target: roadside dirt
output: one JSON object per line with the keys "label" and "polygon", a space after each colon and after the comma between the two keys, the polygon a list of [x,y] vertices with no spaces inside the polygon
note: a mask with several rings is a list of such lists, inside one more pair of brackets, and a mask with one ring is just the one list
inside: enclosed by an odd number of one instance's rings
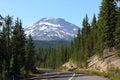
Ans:
{"label": "roadside dirt", "polygon": [[[120,68],[120,57],[117,57],[115,54],[115,50],[114,48],[112,52],[109,52],[108,48],[107,50],[106,48],[103,52],[103,56],[100,58],[99,56],[95,55],[89,58],[88,61],[88,65],[87,70],[96,70],[102,72],[107,72],[107,70],[109,67]],[[71,60],[68,62],[67,61],[64,65],[63,64],[61,68],[62,70],[66,70],[69,71],[67,70],[71,71],[76,69],[80,67],[78,66],[77,65],[77,64]]]}
{"label": "roadside dirt", "polygon": [[120,68],[120,57],[117,57],[115,54],[115,50],[114,50],[111,52],[108,51],[108,49],[105,49],[103,52],[103,54],[102,58],[101,58],[96,55],[92,56],[88,61],[88,69],[90,70],[94,69],[92,70],[99,70],[101,72],[106,72],[109,67]]}

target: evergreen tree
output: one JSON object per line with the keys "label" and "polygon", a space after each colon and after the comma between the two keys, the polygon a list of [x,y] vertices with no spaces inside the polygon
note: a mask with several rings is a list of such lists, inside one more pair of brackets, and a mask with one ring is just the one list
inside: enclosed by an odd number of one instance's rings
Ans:
{"label": "evergreen tree", "polygon": [[25,48],[24,50],[25,42],[25,36],[24,32],[22,28],[22,24],[20,20],[19,22],[18,18],[15,23],[15,25],[13,29],[13,33],[11,41],[12,48],[12,52],[13,64],[13,70],[15,73],[16,74],[20,74],[21,70],[22,66],[23,67],[25,59],[24,57],[25,55]]}
{"label": "evergreen tree", "polygon": [[11,29],[13,21],[12,22],[12,17],[10,16],[6,16],[4,19],[1,15],[0,18],[0,26],[2,26],[1,30],[2,32],[0,34],[1,37],[0,42],[1,45],[0,49],[0,53],[2,57],[1,59],[3,64],[1,65],[2,71],[1,69],[1,74],[3,79],[8,79],[9,80],[10,76],[9,77],[10,73],[9,75],[10,71],[10,64],[11,60],[10,62],[11,58],[11,47],[10,43],[11,35]]}
{"label": "evergreen tree", "polygon": [[1,34],[1,39],[0,44],[1,42],[1,47],[0,48],[2,49],[0,49],[2,57],[1,55],[2,64],[1,67],[2,68],[1,73],[2,78],[5,79],[5,76],[7,76],[6,73],[7,75],[6,70],[7,72],[6,65],[6,58],[7,50],[6,52],[7,47],[6,44],[7,46],[6,33],[6,28],[4,26]]}
{"label": "evergreen tree", "polygon": [[6,50],[5,51],[4,53],[5,55],[4,59],[5,57],[5,74],[7,77],[8,80],[10,78],[9,74],[10,76],[9,72],[10,74],[10,65],[11,51],[10,41],[11,33],[11,29],[13,21],[12,23],[12,17],[10,16],[6,16],[3,20],[3,25],[4,29],[3,27],[4,33],[3,32],[4,36],[4,40],[7,42],[4,44]]}
{"label": "evergreen tree", "polygon": [[116,29],[115,34],[115,38],[116,46],[115,47],[117,51],[117,53],[120,57],[120,9],[119,7],[118,14],[118,18],[117,16],[118,19]]}
{"label": "evergreen tree", "polygon": [[90,24],[88,22],[88,18],[86,14],[86,16],[83,20],[83,24],[82,33],[82,43],[84,44],[82,44],[84,56],[85,62],[87,60],[90,55],[89,49],[90,51],[90,44],[89,46],[90,42]]}
{"label": "evergreen tree", "polygon": [[91,42],[91,55],[94,55],[97,51],[97,45],[98,37],[97,33],[98,35],[98,30],[96,17],[94,13],[93,19],[91,25],[91,40],[90,38]]}
{"label": "evergreen tree", "polygon": [[112,46],[113,48],[115,44],[114,35],[116,24],[116,5],[114,1],[115,0],[103,0],[102,5],[100,9],[99,18],[98,16],[98,20],[99,32],[100,30],[99,35],[99,37],[100,41],[99,39],[100,50],[102,53],[103,49],[108,48],[109,48],[109,51],[112,51]]}
{"label": "evergreen tree", "polygon": [[25,64],[26,74],[30,73],[28,72],[33,72],[35,68],[35,49],[33,48],[35,48],[33,44],[33,41],[31,35],[29,35],[29,37],[27,41],[27,43],[25,49],[26,55],[25,60],[26,58],[25,62],[26,61],[25,63],[26,65]]}
{"label": "evergreen tree", "polygon": [[[3,80],[3,77],[4,73],[3,75],[4,71],[4,67],[5,55],[5,48],[4,47],[6,43],[3,39],[3,33],[4,32],[0,31],[0,79]],[[0,26],[1,28],[3,23],[2,22],[2,16],[0,16]]]}

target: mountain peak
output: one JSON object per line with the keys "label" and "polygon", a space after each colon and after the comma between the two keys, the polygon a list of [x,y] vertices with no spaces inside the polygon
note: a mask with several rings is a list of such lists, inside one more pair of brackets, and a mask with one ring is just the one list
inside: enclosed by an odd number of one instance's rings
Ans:
{"label": "mountain peak", "polygon": [[39,20],[45,22],[51,20],[56,20],[56,18],[43,18]]}
{"label": "mountain peak", "polygon": [[60,24],[62,22],[66,22],[64,19],[60,18],[43,18],[41,19],[34,24],[37,24],[43,22],[53,23],[54,24],[58,24],[59,23]]}
{"label": "mountain peak", "polygon": [[53,18],[47,17],[49,18],[43,18],[39,20],[44,21],[55,20],[65,20],[61,18]]}
{"label": "mountain peak", "polygon": [[41,19],[32,25],[25,29],[25,33],[27,36],[31,34],[34,40],[46,40],[44,41],[48,40],[46,41],[53,40],[71,40],[76,36],[78,28],[77,26],[70,23],[61,18],[43,18]]}

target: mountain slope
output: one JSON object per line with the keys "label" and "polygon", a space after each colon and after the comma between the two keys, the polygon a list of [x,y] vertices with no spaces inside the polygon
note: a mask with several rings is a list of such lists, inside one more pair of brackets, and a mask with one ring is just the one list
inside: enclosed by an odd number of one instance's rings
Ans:
{"label": "mountain slope", "polygon": [[44,41],[59,40],[69,40],[69,41],[73,39],[76,35],[77,34],[77,30],[79,29],[77,26],[72,24],[68,22],[63,19],[59,18],[42,18],[42,19],[38,21],[32,25],[25,29],[25,33],[27,37],[31,34],[33,38],[33,40],[40,40]]}

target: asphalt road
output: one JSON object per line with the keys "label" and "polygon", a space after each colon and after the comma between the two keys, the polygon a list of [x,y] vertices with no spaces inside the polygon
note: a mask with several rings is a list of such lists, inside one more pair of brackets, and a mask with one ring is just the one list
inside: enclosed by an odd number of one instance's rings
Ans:
{"label": "asphalt road", "polygon": [[46,73],[42,74],[38,77],[34,77],[27,80],[111,80],[106,78],[103,77],[92,75],[83,74],[79,73],[70,72],[66,72],[54,71],[56,72],[52,71],[46,70],[45,69]]}

